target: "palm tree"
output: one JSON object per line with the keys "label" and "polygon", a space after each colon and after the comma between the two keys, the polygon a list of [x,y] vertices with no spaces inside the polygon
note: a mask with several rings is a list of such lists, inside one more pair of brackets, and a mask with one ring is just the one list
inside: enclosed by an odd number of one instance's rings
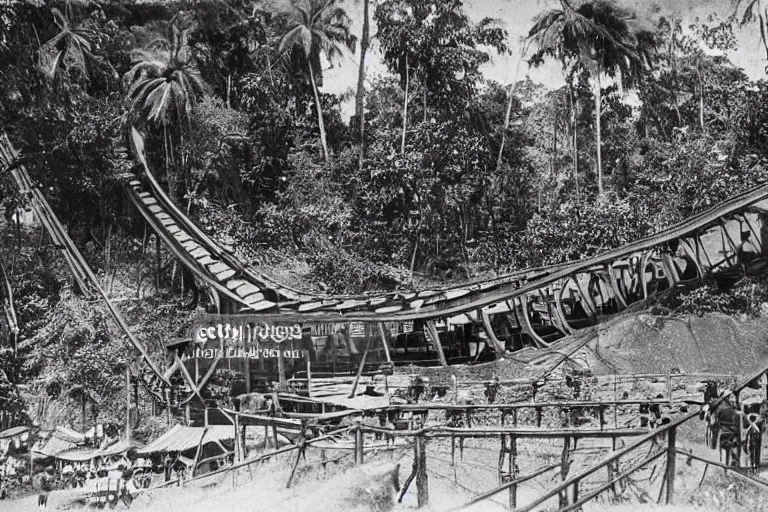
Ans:
{"label": "palm tree", "polygon": [[329,161],[329,153],[316,76],[322,77],[320,66],[320,56],[324,55],[331,62],[339,58],[346,49],[353,52],[357,38],[350,33],[350,20],[345,11],[335,5],[335,0],[291,0],[291,8],[288,13],[287,30],[279,41],[278,54],[283,55],[292,52],[307,68],[314,96],[317,111],[320,134],[325,160]]}
{"label": "palm tree", "polygon": [[92,53],[92,45],[99,36],[98,32],[92,28],[88,22],[75,22],[70,2],[66,1],[64,14],[56,6],[51,9],[55,23],[59,29],[58,33],[42,45],[39,52],[39,59],[38,64],[43,72],[49,79],[53,79],[60,69],[75,69],[79,71],[82,78],[87,78],[87,59],[95,58]]}
{"label": "palm tree", "polygon": [[650,66],[658,44],[655,31],[639,22],[634,13],[621,8],[609,0],[595,0],[574,8],[570,0],[560,0],[561,9],[554,9],[541,14],[536,20],[528,35],[529,40],[535,43],[538,49],[531,59],[533,65],[542,62],[545,55],[559,59],[565,67],[574,61],[587,69],[594,82],[595,108],[596,153],[599,194],[603,194],[601,150],[601,79],[603,74],[616,78],[623,87],[632,87]]}
{"label": "palm tree", "polygon": [[369,4],[370,0],[363,0],[363,19],[362,36],[360,42],[360,46],[361,50],[356,97],[356,115],[359,126],[359,136],[360,140],[359,155],[359,171],[362,172],[363,168],[365,152],[365,110],[364,106],[365,88],[365,62],[370,40],[369,15]]}
{"label": "palm tree", "polygon": [[[209,90],[192,58],[188,42],[189,33],[194,29],[194,22],[183,12],[175,15],[167,28],[166,33],[152,40],[145,48],[135,49],[132,53],[133,66],[124,76],[129,85],[127,97],[134,115],[141,115],[148,123],[163,127],[166,169],[173,158],[173,142],[172,135],[175,127],[179,143],[184,133],[184,127],[190,123],[190,117],[198,96]],[[174,190],[169,183],[169,191],[173,198]]]}

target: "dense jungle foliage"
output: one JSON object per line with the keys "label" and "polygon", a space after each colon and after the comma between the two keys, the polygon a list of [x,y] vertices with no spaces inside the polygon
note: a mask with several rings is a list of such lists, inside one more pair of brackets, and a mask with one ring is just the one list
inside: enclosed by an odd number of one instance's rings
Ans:
{"label": "dense jungle foliage", "polygon": [[[121,187],[127,170],[115,161],[114,151],[127,145],[127,128],[133,124],[145,135],[150,163],[172,198],[204,230],[254,265],[281,275],[301,269],[299,285],[346,293],[407,284],[414,274],[435,279],[463,278],[584,258],[658,231],[768,178],[768,82],[751,80],[726,57],[736,46],[735,26],[759,21],[746,12],[724,20],[715,16],[684,22],[660,10],[642,23],[629,11],[605,0],[562,2],[530,22],[525,67],[555,62],[567,85],[556,89],[527,79],[504,85],[485,79],[481,68],[499,55],[520,51],[500,21],[470,19],[461,0],[360,0],[370,12],[370,27],[353,26],[342,0],[108,1],[0,1],[0,126],[23,153],[23,161],[74,240],[113,296],[125,298],[131,317],[153,319],[141,325],[158,349],[183,326],[183,314],[170,321],[162,306],[178,311],[181,273],[168,254],[162,254],[161,272],[153,271],[155,249],[141,219],[128,202]],[[56,250],[35,230],[19,234],[5,221],[2,250],[16,293],[23,363],[0,377],[0,401],[4,382],[43,382],[50,395],[65,393],[77,403],[91,403],[94,416],[121,417],[113,399],[128,357],[102,312],[80,302]],[[343,96],[323,93],[323,74],[342,59],[358,59],[369,47],[377,50],[389,73],[360,77],[360,85]],[[7,222],[25,204],[10,179],[0,173],[0,198]],[[344,106],[355,102],[355,114],[347,120]]]}

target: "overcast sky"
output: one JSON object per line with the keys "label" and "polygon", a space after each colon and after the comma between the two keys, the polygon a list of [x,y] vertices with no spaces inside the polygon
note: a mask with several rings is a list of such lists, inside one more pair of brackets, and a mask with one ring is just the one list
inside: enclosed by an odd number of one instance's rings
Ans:
{"label": "overcast sky", "polygon": [[[525,36],[538,13],[559,6],[559,0],[464,0],[465,11],[473,21],[478,21],[488,16],[501,20],[509,34],[509,44],[514,54],[502,56],[495,55],[492,62],[483,68],[484,77],[505,84],[524,79],[528,75],[536,82],[542,83],[554,88],[561,86],[563,82],[559,64],[549,63],[537,69],[530,69],[521,58]],[[697,17],[704,19],[714,12],[723,20],[734,11],[731,0],[630,0],[617,0],[618,4],[635,9],[640,17],[650,18],[659,16],[652,14],[653,6],[659,6],[660,14],[673,15],[683,19],[685,25],[693,23]],[[730,55],[732,61],[744,69],[751,78],[760,78],[765,76],[764,70],[767,62],[759,40],[759,29],[755,23],[737,31],[739,48]],[[348,57],[324,74],[323,92],[341,94],[356,87],[359,53]],[[360,37],[362,24],[362,0],[344,0],[340,3],[347,11],[352,19],[352,31]],[[374,41],[368,57],[367,78],[386,73]],[[350,104],[344,106],[344,118],[352,114]],[[371,0],[371,15],[376,1]],[[377,29],[372,24],[372,34]]]}

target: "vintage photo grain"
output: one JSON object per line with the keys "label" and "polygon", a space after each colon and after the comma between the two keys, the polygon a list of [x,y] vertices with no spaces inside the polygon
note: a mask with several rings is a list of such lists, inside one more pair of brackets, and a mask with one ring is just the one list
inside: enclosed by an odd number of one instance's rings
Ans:
{"label": "vintage photo grain", "polygon": [[140,512],[665,511],[756,512],[768,508],[768,469],[762,449],[768,402],[768,0],[0,0],[0,512],[109,509]]}

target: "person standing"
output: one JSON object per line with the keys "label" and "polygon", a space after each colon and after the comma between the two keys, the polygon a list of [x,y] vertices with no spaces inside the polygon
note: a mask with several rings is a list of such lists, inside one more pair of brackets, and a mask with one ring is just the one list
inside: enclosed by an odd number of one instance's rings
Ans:
{"label": "person standing", "polygon": [[49,494],[52,489],[53,481],[53,467],[48,466],[42,474],[40,483],[41,487],[41,491],[39,495],[38,504],[38,508],[42,510],[47,508],[47,503]]}

